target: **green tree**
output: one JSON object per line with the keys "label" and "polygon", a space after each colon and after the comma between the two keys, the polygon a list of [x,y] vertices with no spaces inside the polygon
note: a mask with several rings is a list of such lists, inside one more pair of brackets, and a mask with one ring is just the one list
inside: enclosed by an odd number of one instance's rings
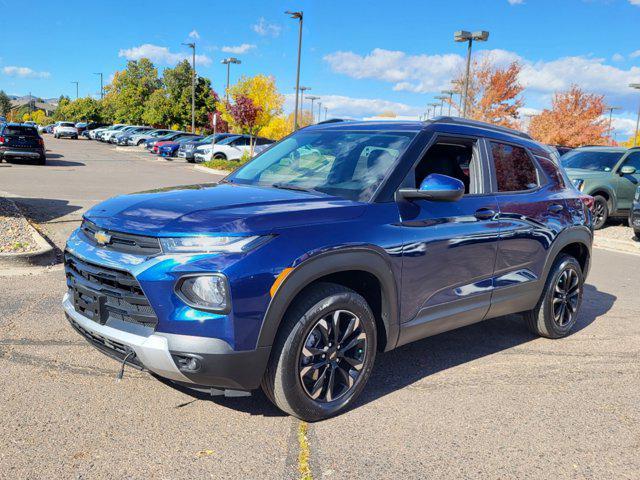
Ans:
{"label": "green tree", "polygon": [[54,113],[54,120],[64,120],[77,122],[86,121],[103,121],[102,103],[98,100],[89,97],[85,97],[71,101],[67,99],[62,99]]}
{"label": "green tree", "polygon": [[145,110],[142,119],[144,123],[155,126],[164,127],[171,125],[172,117],[172,105],[167,93],[163,87],[153,92],[145,104]]}
{"label": "green tree", "polygon": [[11,102],[7,94],[2,90],[0,90],[0,116],[7,117],[8,117],[11,110]]}
{"label": "green tree", "polygon": [[137,60],[128,61],[125,69],[116,73],[111,84],[106,87],[107,93],[104,99],[104,114],[114,121],[131,123],[135,124],[142,123],[146,103],[154,91],[161,87],[157,69],[148,58]]}

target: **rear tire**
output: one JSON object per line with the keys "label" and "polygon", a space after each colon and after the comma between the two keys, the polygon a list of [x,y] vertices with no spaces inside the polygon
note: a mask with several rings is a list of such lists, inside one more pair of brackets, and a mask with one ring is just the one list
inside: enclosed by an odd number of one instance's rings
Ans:
{"label": "rear tire", "polygon": [[573,257],[562,253],[555,260],[548,274],[545,286],[540,299],[534,309],[521,313],[528,327],[534,334],[551,339],[560,338],[568,335],[576,323],[582,299],[584,278],[579,262]]}
{"label": "rear tire", "polygon": [[305,421],[316,421],[328,418],[346,410],[361,393],[370,375],[374,363],[377,345],[375,317],[365,299],[353,290],[333,283],[319,283],[304,291],[294,302],[287,312],[280,327],[262,383],[262,388],[268,398],[281,410]]}
{"label": "rear tire", "polygon": [[217,160],[227,160],[227,156],[225,154],[221,153],[217,153],[213,155],[212,159]]}
{"label": "rear tire", "polygon": [[39,157],[37,161],[37,165],[45,165],[46,163],[46,155],[43,155]]}
{"label": "rear tire", "polygon": [[608,219],[609,215],[609,208],[607,199],[600,195],[596,195],[594,198],[594,211],[593,228],[596,230],[600,229],[604,227]]}

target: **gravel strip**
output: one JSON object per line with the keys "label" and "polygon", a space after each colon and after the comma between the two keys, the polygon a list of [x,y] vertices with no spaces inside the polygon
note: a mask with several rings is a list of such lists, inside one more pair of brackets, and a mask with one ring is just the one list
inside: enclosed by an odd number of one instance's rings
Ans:
{"label": "gravel strip", "polygon": [[4,197],[0,197],[0,253],[22,253],[36,251],[37,247],[32,235],[30,226],[14,202]]}
{"label": "gravel strip", "polygon": [[625,224],[619,225],[609,225],[602,229],[596,231],[595,234],[596,238],[622,240],[633,241],[640,244],[634,234],[634,230]]}

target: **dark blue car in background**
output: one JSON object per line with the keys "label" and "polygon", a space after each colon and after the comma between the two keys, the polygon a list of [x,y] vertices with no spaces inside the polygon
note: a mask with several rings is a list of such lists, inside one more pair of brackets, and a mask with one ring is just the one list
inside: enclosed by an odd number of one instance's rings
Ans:
{"label": "dark blue car in background", "polygon": [[201,141],[204,138],[201,136],[192,136],[190,137],[186,137],[180,138],[170,143],[162,145],[158,149],[158,155],[165,157],[173,157],[177,155],[178,150],[181,146],[183,144],[187,142]]}
{"label": "dark blue car in background", "polygon": [[548,149],[519,132],[468,120],[442,117],[426,122],[338,122],[304,128],[271,147],[218,184],[186,186],[116,197],[89,209],[80,228],[70,236],[64,253],[68,292],[62,302],[71,325],[93,345],[115,359],[189,387],[214,394],[243,395],[259,387],[282,410],[310,422],[326,418],[348,409],[366,385],[377,354],[425,337],[498,316],[521,313],[532,332],[551,339],[566,336],[575,325],[590,264],[592,239],[591,216],[592,198],[577,191],[551,158]]}

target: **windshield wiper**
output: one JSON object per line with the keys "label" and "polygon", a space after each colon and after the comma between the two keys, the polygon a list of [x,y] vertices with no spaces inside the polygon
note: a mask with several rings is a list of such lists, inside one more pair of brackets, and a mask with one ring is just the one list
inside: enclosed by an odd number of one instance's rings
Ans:
{"label": "windshield wiper", "polygon": [[271,185],[275,188],[298,191],[311,192],[315,190],[308,188],[292,184],[286,183],[285,183],[278,182]]}

